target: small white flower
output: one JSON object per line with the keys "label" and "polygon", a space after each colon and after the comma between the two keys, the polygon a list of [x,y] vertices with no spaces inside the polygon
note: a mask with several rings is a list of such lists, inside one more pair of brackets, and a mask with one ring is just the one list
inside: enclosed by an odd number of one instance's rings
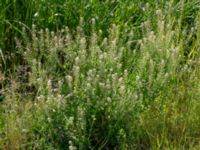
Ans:
{"label": "small white flower", "polygon": [[79,66],[75,66],[74,68],[74,72],[75,74],[79,74],[80,70],[80,67]]}
{"label": "small white flower", "polygon": [[119,84],[122,84],[123,80],[123,78],[121,76],[118,80]]}
{"label": "small white flower", "polygon": [[146,7],[142,7],[142,10],[145,11],[146,11]]}
{"label": "small white flower", "polygon": [[71,83],[73,79],[72,76],[68,75],[65,77],[69,84],[70,83]]}
{"label": "small white flower", "polygon": [[112,99],[109,97],[107,97],[107,102],[110,103],[112,102]]}
{"label": "small white flower", "polygon": [[138,80],[139,82],[140,78],[137,74],[136,79],[137,82]]}
{"label": "small white flower", "polygon": [[156,9],[156,14],[159,15],[163,12],[159,9],[157,11]]}
{"label": "small white flower", "polygon": [[100,61],[103,60],[104,56],[101,54],[99,57]]}
{"label": "small white flower", "polygon": [[125,86],[123,85],[121,85],[119,90],[120,94],[123,94],[125,91]]}
{"label": "small white flower", "polygon": [[101,83],[100,81],[99,85],[102,89],[103,88],[105,87],[105,83]]}
{"label": "small white flower", "polygon": [[89,75],[87,76],[92,76],[93,72],[91,69],[90,69],[87,74]]}
{"label": "small white flower", "polygon": [[77,148],[75,146],[71,145],[69,146],[69,150],[77,150]]}
{"label": "small white flower", "polygon": [[126,70],[124,70],[124,75],[125,81],[127,79],[128,75],[128,71]]}
{"label": "small white flower", "polygon": [[87,89],[91,89],[91,84],[89,83],[87,83],[86,86]]}
{"label": "small white flower", "polygon": [[122,68],[122,64],[120,63],[118,63],[117,68],[120,69]]}
{"label": "small white flower", "polygon": [[47,118],[48,122],[51,122],[51,118],[49,117]]}
{"label": "small white flower", "polygon": [[75,62],[78,66],[80,63],[80,58],[78,57],[75,58]]}
{"label": "small white flower", "polygon": [[22,132],[26,133],[28,130],[26,129],[22,129]]}

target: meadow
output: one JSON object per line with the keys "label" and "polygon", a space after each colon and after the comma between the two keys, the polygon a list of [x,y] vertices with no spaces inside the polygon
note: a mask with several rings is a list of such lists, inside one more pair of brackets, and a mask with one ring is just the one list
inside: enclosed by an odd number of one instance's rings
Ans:
{"label": "meadow", "polygon": [[73,150],[85,150],[89,149],[96,150],[152,150],[168,149],[177,150],[200,150],[200,0],[194,0],[60,0],[0,0],[0,150],[29,150],[33,149],[62,150],[66,149]]}

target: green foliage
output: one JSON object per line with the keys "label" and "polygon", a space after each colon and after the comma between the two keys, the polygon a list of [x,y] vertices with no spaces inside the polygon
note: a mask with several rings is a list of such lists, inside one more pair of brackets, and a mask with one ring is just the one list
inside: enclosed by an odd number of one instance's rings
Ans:
{"label": "green foliage", "polygon": [[117,0],[90,0],[86,1],[74,0],[37,0],[33,1],[17,0],[0,0],[0,53],[0,149],[122,149],[199,149],[200,121],[199,103],[200,93],[200,75],[199,71],[200,59],[199,55],[200,31],[200,15],[199,11],[200,1],[194,0],[169,0],[151,0],[147,2],[142,0],[127,0],[123,1]]}
{"label": "green foliage", "polygon": [[[71,141],[80,149],[104,147],[110,148],[119,147],[127,142],[131,142],[132,136],[130,130],[132,123],[127,121],[134,121],[132,116],[128,117],[128,114],[134,114],[134,110],[130,106],[134,107],[134,96],[128,88],[126,82],[128,71],[123,69],[123,57],[124,50],[131,51],[128,47],[124,48],[121,40],[118,27],[114,25],[110,29],[110,34],[108,38],[102,38],[101,32],[96,32],[95,27],[95,21],[93,18],[92,23],[93,23],[91,37],[86,38],[81,25],[77,29],[74,40],[70,34],[68,28],[62,30],[55,33],[51,32],[47,29],[45,31],[41,30],[38,33],[35,26],[33,26],[31,38],[24,49],[19,40],[17,46],[19,51],[23,52],[24,58],[30,68],[29,77],[29,83],[37,89],[35,98],[36,104],[42,102],[38,115],[43,115],[35,122],[32,133],[37,137],[43,137],[39,141],[44,140],[45,144],[51,143],[56,148],[63,148],[68,146],[68,142]],[[29,38],[25,36],[26,40]]]}

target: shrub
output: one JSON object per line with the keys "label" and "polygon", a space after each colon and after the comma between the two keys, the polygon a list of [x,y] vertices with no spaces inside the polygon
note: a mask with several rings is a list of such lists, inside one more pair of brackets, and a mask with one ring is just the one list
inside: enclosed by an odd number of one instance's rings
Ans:
{"label": "shrub", "polygon": [[80,25],[77,29],[76,36],[72,37],[68,28],[62,30],[55,33],[48,30],[49,29],[37,31],[35,26],[33,26],[31,38],[29,42],[27,35],[28,33],[24,32],[24,38],[26,42],[21,43],[17,41],[19,51],[23,52],[24,60],[30,71],[27,75],[28,81],[26,86],[32,86],[36,89],[35,94],[34,102],[37,108],[34,113],[38,115],[34,120],[31,128],[33,135],[30,141],[43,141],[40,146],[52,145],[56,148],[63,148],[69,146],[73,143],[78,149],[95,148],[104,148],[127,147],[134,136],[131,132],[132,125],[134,121],[134,105],[135,107],[134,94],[129,89],[126,82],[128,76],[128,72],[123,63],[124,51],[131,53],[130,47],[120,39],[120,35],[118,27],[114,24],[110,29],[110,34],[108,38],[102,38],[102,31],[95,32],[95,19],[92,20],[93,24],[91,37],[86,37],[82,28],[82,18]]}

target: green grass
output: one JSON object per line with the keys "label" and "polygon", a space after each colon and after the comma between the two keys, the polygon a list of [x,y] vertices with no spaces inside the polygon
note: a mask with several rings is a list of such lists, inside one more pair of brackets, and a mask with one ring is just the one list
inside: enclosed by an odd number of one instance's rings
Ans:
{"label": "green grass", "polygon": [[42,0],[30,1],[0,0],[0,7],[0,62],[0,149],[68,149],[72,150],[79,149],[140,149],[199,149],[200,145],[199,141],[200,135],[200,105],[199,101],[200,95],[200,57],[199,53],[200,47],[200,1],[194,0],[184,0],[158,1],[154,0],[144,1],[138,0],[112,1],[104,0],[100,1],[96,0],[85,1],[75,0]]}

